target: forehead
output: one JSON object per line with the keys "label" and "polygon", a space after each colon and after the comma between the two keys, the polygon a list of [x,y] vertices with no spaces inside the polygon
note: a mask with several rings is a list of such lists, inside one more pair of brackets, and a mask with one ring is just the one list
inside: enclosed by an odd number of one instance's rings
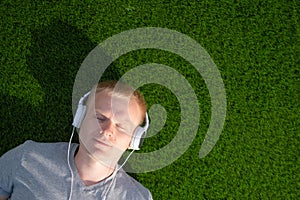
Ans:
{"label": "forehead", "polygon": [[138,124],[141,120],[142,116],[141,110],[137,102],[131,98],[121,97],[110,93],[104,90],[103,91],[97,92],[95,95],[95,111],[99,112],[102,114],[110,115],[114,116],[118,118],[120,117],[125,118],[130,118],[130,122],[131,121]]}

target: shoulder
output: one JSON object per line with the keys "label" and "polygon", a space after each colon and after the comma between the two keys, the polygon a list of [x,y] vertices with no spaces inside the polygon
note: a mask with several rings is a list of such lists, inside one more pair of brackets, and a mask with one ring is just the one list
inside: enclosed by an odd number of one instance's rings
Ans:
{"label": "shoulder", "polygon": [[[68,143],[61,142],[55,143],[46,143],[36,142],[29,140],[22,144],[17,147],[13,149],[6,155],[3,156],[7,157],[1,161],[4,161],[2,162],[10,160],[10,168],[13,168],[15,172],[25,173],[26,171],[30,171],[34,170],[34,173],[39,174],[44,174],[48,173],[49,178],[54,175],[50,173],[62,173],[67,173],[68,171],[67,163],[68,147]],[[74,144],[71,146],[75,147]]]}
{"label": "shoulder", "polygon": [[68,145],[67,144],[66,142],[47,143],[40,142],[37,142],[30,140],[28,140],[21,145],[19,146],[23,146],[24,150],[41,150],[45,151],[49,150],[53,150],[57,151],[66,150]]}
{"label": "shoulder", "polygon": [[66,151],[68,145],[64,143],[40,143],[29,140],[3,154],[0,158],[0,176],[14,177],[20,170],[25,169],[32,170],[34,166],[45,166],[50,164],[57,165],[60,161],[66,162],[67,149]]}
{"label": "shoulder", "polygon": [[135,179],[129,175],[122,169],[118,172],[116,183],[117,185],[115,186],[122,188],[123,194],[122,196],[127,197],[123,199],[127,199],[148,200],[152,200],[152,196],[150,191],[139,182]]}
{"label": "shoulder", "polygon": [[25,142],[24,143],[19,145],[3,154],[1,157],[1,159],[8,158],[20,160],[18,158],[22,157],[23,154],[24,156],[24,154],[32,144],[34,142],[29,140]]}
{"label": "shoulder", "polygon": [[68,147],[68,143],[62,142],[52,143],[48,143],[36,142],[31,140],[27,140],[27,141],[4,154],[3,156],[8,157],[12,159],[22,160],[28,158],[33,158],[37,159],[42,158],[56,157],[57,158],[66,156]]}
{"label": "shoulder", "polygon": [[27,140],[22,144],[14,148],[7,152],[7,153],[14,154],[23,155],[27,153],[34,152],[41,153],[47,151],[51,152],[64,151],[67,149],[68,144],[63,142],[53,143],[48,143],[36,142],[31,140]]}

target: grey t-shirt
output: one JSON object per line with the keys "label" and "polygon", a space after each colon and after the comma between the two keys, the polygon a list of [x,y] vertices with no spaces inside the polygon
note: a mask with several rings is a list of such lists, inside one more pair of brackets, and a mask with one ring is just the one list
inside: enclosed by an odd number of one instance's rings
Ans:
{"label": "grey t-shirt", "polygon": [[[31,141],[26,141],[25,143],[5,153],[0,159],[0,196],[10,196],[10,200],[42,200],[44,199],[59,200],[69,199],[71,184],[71,173],[67,163],[67,155],[68,143],[38,143]],[[152,200],[151,192],[131,177],[123,170],[118,171],[114,180],[111,176],[102,181],[97,184],[89,186],[84,185],[79,176],[74,161],[74,154],[79,144],[72,144],[70,152],[70,163],[74,175],[73,182],[72,199],[77,200],[88,200],[103,199],[107,190],[106,200]],[[109,183],[113,180],[112,184]],[[111,188],[108,189],[111,184]]]}

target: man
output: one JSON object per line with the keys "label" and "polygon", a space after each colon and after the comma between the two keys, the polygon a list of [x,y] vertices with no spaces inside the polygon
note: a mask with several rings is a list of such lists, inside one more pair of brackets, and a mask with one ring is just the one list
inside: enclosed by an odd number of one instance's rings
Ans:
{"label": "man", "polygon": [[11,198],[12,200],[27,199],[69,199],[80,200],[105,199],[152,200],[151,193],[137,181],[125,173],[118,164],[118,161],[126,149],[130,147],[135,129],[144,121],[146,113],[146,104],[142,95],[128,86],[114,82],[109,81],[98,84],[91,92],[86,103],[86,111],[79,130],[79,144],[55,143],[37,143],[32,141],[28,141],[4,154],[0,159],[0,200]]}

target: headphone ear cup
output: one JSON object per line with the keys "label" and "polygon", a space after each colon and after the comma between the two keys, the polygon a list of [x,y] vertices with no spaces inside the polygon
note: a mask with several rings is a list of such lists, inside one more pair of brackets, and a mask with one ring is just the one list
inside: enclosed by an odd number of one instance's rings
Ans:
{"label": "headphone ear cup", "polygon": [[74,117],[72,125],[77,128],[80,128],[82,122],[84,118],[86,111],[86,106],[84,105],[78,105],[78,107],[76,111],[76,113]]}
{"label": "headphone ear cup", "polygon": [[85,116],[86,112],[86,108],[87,108],[85,104],[86,99],[87,100],[90,93],[90,92],[91,91],[87,92],[84,96],[80,98],[78,105],[73,121],[72,125],[77,128],[80,128],[82,122]]}
{"label": "headphone ear cup", "polygon": [[135,130],[133,135],[131,141],[129,149],[135,150],[139,150],[141,146],[143,141],[146,134],[146,131],[144,127],[138,126]]}

